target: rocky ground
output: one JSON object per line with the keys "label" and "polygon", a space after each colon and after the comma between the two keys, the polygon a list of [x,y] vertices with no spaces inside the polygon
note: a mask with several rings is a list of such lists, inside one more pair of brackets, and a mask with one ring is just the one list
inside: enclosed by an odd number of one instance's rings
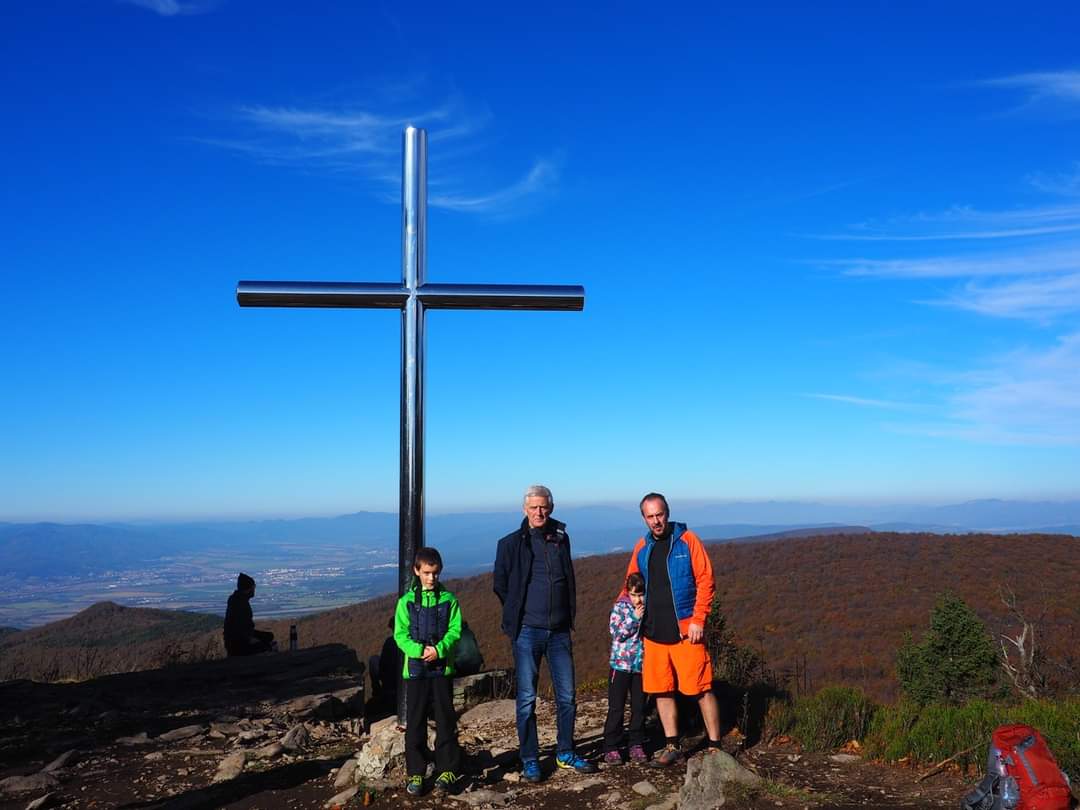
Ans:
{"label": "rocky ground", "polygon": [[[362,700],[355,657],[343,647],[332,646],[303,652],[116,676],[80,684],[45,685],[19,681],[0,685],[0,808],[277,808],[436,807],[603,808],[660,809],[716,807],[720,797],[733,808],[955,808],[966,784],[953,774],[941,774],[918,784],[912,771],[868,763],[855,754],[804,754],[790,744],[759,745],[744,751],[736,736],[728,739],[733,757],[692,750],[688,765],[664,770],[624,764],[589,776],[553,770],[550,758],[543,760],[550,777],[540,785],[522,783],[518,776],[512,700],[492,700],[462,712],[459,729],[471,779],[459,796],[407,798],[402,787],[401,735],[391,718],[368,726],[358,716]],[[602,698],[583,696],[578,705],[578,736],[583,754],[598,758],[605,705]],[[554,706],[543,702],[538,711],[542,747],[554,744]]]}

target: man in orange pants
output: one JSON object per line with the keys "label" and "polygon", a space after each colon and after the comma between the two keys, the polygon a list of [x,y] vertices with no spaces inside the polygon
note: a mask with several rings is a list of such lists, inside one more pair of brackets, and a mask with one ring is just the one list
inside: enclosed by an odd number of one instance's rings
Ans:
{"label": "man in orange pants", "polygon": [[665,496],[651,492],[640,501],[640,510],[648,531],[636,544],[626,573],[640,572],[646,582],[645,612],[641,630],[644,641],[643,691],[655,695],[657,709],[666,738],[666,745],[656,756],[653,765],[664,768],[685,760],[679,744],[675,691],[698,699],[711,748],[720,749],[720,719],[718,702],[712,691],[712,663],[704,644],[704,628],[715,590],[711,562],[699,538],[683,524],[669,522],[669,509]]}

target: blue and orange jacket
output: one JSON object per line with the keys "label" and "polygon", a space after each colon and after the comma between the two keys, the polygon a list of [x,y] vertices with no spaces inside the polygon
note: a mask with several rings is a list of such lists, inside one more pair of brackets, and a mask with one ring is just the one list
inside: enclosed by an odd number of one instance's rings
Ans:
{"label": "blue and orange jacket", "polygon": [[[680,633],[684,636],[688,634],[690,624],[694,623],[703,628],[712,603],[715,587],[711,562],[700,539],[682,523],[672,522],[670,550],[666,561]],[[655,546],[655,540],[650,533],[638,540],[634,548],[626,574],[637,572],[643,576],[648,587],[649,558]]]}

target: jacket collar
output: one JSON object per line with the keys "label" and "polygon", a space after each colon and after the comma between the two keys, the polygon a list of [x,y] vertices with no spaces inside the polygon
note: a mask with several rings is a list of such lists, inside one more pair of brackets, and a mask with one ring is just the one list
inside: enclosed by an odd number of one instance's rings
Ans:
{"label": "jacket collar", "polygon": [[[669,526],[671,531],[671,538],[672,542],[678,541],[687,528],[686,524],[675,522],[669,522]],[[656,542],[656,541],[651,532],[646,532],[646,543],[650,545]]]}
{"label": "jacket collar", "polygon": [[[564,539],[566,534],[565,529],[565,524],[553,518],[549,517],[544,527],[545,537],[549,538],[553,535],[557,535],[558,541]],[[527,518],[523,518],[521,524],[519,533],[522,539],[528,540],[530,529]]]}

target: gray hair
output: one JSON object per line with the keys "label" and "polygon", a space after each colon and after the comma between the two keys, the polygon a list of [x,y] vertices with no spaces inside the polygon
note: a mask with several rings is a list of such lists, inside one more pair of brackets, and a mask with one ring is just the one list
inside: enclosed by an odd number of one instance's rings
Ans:
{"label": "gray hair", "polygon": [[530,497],[545,497],[550,505],[554,505],[553,497],[550,489],[543,485],[535,484],[530,486],[526,489],[524,494],[523,503],[527,502]]}

